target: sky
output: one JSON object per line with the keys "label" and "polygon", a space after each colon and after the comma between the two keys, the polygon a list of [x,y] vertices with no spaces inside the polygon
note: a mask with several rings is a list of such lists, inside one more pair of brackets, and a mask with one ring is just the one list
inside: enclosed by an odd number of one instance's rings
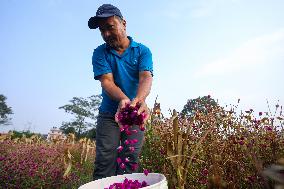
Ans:
{"label": "sky", "polygon": [[99,82],[93,79],[92,65],[91,60],[93,49],[104,43],[98,30],[90,30],[87,25],[89,18],[95,15],[97,8],[104,3],[111,3],[120,9],[127,23],[127,34],[136,41],[142,43],[151,49],[153,55],[154,69],[154,76],[151,92],[147,99],[148,106],[152,108],[156,97],[161,104],[162,113],[169,117],[169,109],[175,109],[180,112],[188,99],[193,99],[201,96],[210,95],[222,105],[236,104],[240,98],[240,108],[244,110],[251,108],[256,111],[267,111],[269,105],[273,108],[277,103],[284,105],[284,10],[284,0],[278,0],[180,0],[176,1],[164,0],[130,0],[111,1],[91,0],[27,0],[23,1],[15,0],[0,0],[0,94],[7,96],[7,105],[13,108],[12,125],[0,127],[0,132],[5,132],[9,130],[28,130],[39,133],[47,133],[54,126],[59,127],[63,121],[67,121],[73,118],[58,107],[65,105],[74,97],[86,97],[101,93],[101,87]]}

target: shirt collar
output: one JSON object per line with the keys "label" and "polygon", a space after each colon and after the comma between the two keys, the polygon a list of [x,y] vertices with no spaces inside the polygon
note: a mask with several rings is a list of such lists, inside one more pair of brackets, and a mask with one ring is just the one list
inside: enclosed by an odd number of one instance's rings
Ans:
{"label": "shirt collar", "polygon": [[129,41],[130,39],[130,45],[128,46],[133,47],[138,47],[138,42],[137,44],[134,40],[133,42],[133,38],[129,36],[128,37]]}

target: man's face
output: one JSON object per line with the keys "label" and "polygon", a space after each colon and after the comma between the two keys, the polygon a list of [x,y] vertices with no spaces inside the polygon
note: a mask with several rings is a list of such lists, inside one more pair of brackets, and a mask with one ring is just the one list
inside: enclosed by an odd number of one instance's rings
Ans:
{"label": "man's face", "polygon": [[106,18],[100,20],[99,23],[99,29],[101,33],[103,40],[109,45],[113,48],[116,49],[121,46],[124,38],[127,37],[126,34],[126,24],[125,20],[121,20],[118,18],[114,16]]}

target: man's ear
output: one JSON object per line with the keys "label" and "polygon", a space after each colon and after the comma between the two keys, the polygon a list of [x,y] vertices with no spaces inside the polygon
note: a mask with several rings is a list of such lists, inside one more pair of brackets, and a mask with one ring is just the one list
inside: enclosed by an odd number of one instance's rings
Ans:
{"label": "man's ear", "polygon": [[126,29],[126,20],[123,19],[122,22],[123,25]]}

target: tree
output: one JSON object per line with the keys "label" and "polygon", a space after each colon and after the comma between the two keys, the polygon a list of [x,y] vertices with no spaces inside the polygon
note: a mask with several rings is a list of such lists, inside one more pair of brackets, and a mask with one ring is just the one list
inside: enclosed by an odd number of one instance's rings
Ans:
{"label": "tree", "polygon": [[207,96],[199,97],[195,99],[191,99],[187,101],[187,102],[184,106],[182,112],[181,110],[181,115],[184,116],[190,117],[194,116],[196,112],[200,112],[206,114],[207,114],[209,109],[213,107],[220,107],[220,105],[209,95]]}
{"label": "tree", "polygon": [[80,136],[92,139],[95,139],[96,137],[96,128],[91,128],[91,129],[81,134],[83,135]]}
{"label": "tree", "polygon": [[85,98],[87,99],[80,97],[72,97],[74,98],[68,102],[72,103],[59,107],[59,109],[63,109],[66,111],[65,112],[73,114],[76,117],[70,122],[63,122],[61,127],[59,128],[65,132],[72,130],[70,127],[73,127],[75,130],[77,135],[80,137],[81,133],[86,131],[87,129],[95,127],[96,119],[98,111],[98,109],[102,99],[101,95],[92,95],[92,96]]}
{"label": "tree", "polygon": [[67,134],[71,133],[75,134],[76,132],[75,128],[72,126],[70,125],[72,124],[67,124],[70,122],[65,123],[67,122],[63,122],[61,127],[59,128],[64,132],[62,133]]}
{"label": "tree", "polygon": [[17,138],[23,138],[21,137],[26,136],[28,138],[29,138],[33,135],[37,135],[40,136],[40,134],[36,133],[34,133],[29,130],[21,131],[12,130],[8,131],[13,133],[12,139]]}
{"label": "tree", "polygon": [[6,125],[10,124],[10,122],[8,122],[12,119],[8,117],[10,114],[13,114],[12,109],[12,108],[7,106],[6,101],[7,98],[4,95],[0,94],[0,126],[1,124]]}

